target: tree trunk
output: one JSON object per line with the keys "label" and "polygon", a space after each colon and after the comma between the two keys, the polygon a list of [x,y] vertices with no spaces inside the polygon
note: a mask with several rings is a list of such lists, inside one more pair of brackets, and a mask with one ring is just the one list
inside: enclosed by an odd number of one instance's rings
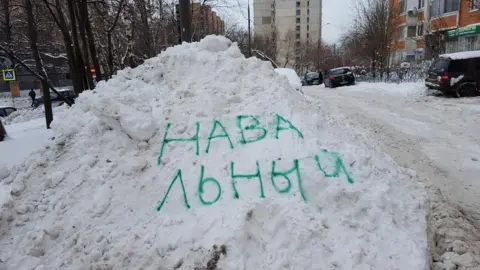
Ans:
{"label": "tree trunk", "polygon": [[71,44],[73,48],[74,56],[75,60],[74,63],[76,67],[77,71],[76,75],[78,80],[78,84],[82,83],[82,88],[74,90],[79,94],[84,91],[86,85],[85,84],[86,77],[85,70],[86,69],[81,51],[80,49],[78,37],[76,25],[77,21],[75,17],[75,13],[73,0],[67,0],[68,8],[70,17],[72,37],[73,44]]}
{"label": "tree trunk", "polygon": [[96,79],[98,81],[102,79],[102,77],[99,60],[98,59],[95,43],[94,37],[91,25],[88,9],[86,0],[83,0],[83,3],[81,4],[83,12],[81,12],[82,15],[85,21],[86,31],[86,36],[87,34],[89,48],[92,60],[95,67]]}
{"label": "tree trunk", "polygon": [[147,57],[151,57],[153,56],[152,51],[152,44],[150,34],[150,29],[148,21],[148,10],[147,4],[145,0],[141,0],[143,1],[139,1],[139,5],[138,7],[140,11],[140,17],[142,28],[144,32],[144,37],[145,50],[147,50],[143,53],[146,53]]}
{"label": "tree trunk", "polygon": [[4,42],[9,46],[11,45],[12,39],[12,34],[10,12],[10,8],[9,4],[10,0],[2,0],[2,4],[4,16],[3,29],[5,35],[5,39]]}
{"label": "tree trunk", "polygon": [[107,59],[108,63],[108,67],[110,71],[111,75],[112,73],[114,68],[113,65],[113,51],[112,36],[111,32],[107,32],[107,47],[108,57]]}
{"label": "tree trunk", "polygon": [[[28,33],[30,41],[30,47],[32,51],[32,56],[33,56],[38,74],[46,80],[47,77],[42,61],[37,44],[38,37],[37,35],[37,31],[34,20],[33,8],[31,0],[25,0],[25,8],[27,15],[28,29]],[[50,90],[45,81],[42,81],[43,94],[47,128],[50,128],[50,125],[53,120],[53,116],[50,97]]]}
{"label": "tree trunk", "polygon": [[83,52],[85,58],[86,72],[86,80],[87,84],[86,84],[90,90],[94,89],[92,74],[90,68],[90,61],[88,45],[86,38],[86,30],[85,32],[86,24],[86,18],[80,14],[82,7],[78,6],[84,4],[82,3],[77,2],[75,9],[78,20],[79,29]]}

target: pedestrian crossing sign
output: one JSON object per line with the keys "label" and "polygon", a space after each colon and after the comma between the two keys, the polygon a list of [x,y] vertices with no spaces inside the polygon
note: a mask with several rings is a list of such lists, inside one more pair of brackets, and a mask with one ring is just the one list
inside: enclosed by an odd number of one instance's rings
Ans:
{"label": "pedestrian crossing sign", "polygon": [[13,69],[4,69],[2,70],[3,76],[3,80],[6,81],[16,81],[16,77],[15,70]]}

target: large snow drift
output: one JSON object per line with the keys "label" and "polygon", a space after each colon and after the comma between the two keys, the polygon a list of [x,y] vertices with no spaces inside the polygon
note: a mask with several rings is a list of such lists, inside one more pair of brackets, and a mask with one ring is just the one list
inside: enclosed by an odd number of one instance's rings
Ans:
{"label": "large snow drift", "polygon": [[82,94],[71,109],[56,117],[54,124],[56,137],[51,147],[30,157],[19,171],[0,171],[0,179],[11,188],[11,196],[3,200],[0,218],[0,266],[12,269],[214,269],[225,269],[427,269],[426,195],[422,186],[364,139],[359,132],[341,122],[342,118],[312,106],[266,63],[254,58],[244,59],[236,44],[222,37],[209,36],[199,42],[173,47],[135,69],[126,69],[107,82],[99,83],[96,90]]}

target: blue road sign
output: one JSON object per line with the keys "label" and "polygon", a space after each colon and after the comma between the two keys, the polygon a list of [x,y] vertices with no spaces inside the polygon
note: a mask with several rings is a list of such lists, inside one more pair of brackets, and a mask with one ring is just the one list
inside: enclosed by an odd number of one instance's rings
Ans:
{"label": "blue road sign", "polygon": [[16,80],[16,76],[15,71],[14,69],[4,69],[3,71],[2,69],[3,77],[4,81],[14,81]]}

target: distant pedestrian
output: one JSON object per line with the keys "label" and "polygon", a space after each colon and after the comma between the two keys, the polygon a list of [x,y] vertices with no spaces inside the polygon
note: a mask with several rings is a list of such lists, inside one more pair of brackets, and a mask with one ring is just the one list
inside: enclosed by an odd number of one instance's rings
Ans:
{"label": "distant pedestrian", "polygon": [[30,98],[31,96],[32,102],[31,107],[34,107],[35,100],[36,94],[34,90],[32,88],[30,92],[29,93]]}

